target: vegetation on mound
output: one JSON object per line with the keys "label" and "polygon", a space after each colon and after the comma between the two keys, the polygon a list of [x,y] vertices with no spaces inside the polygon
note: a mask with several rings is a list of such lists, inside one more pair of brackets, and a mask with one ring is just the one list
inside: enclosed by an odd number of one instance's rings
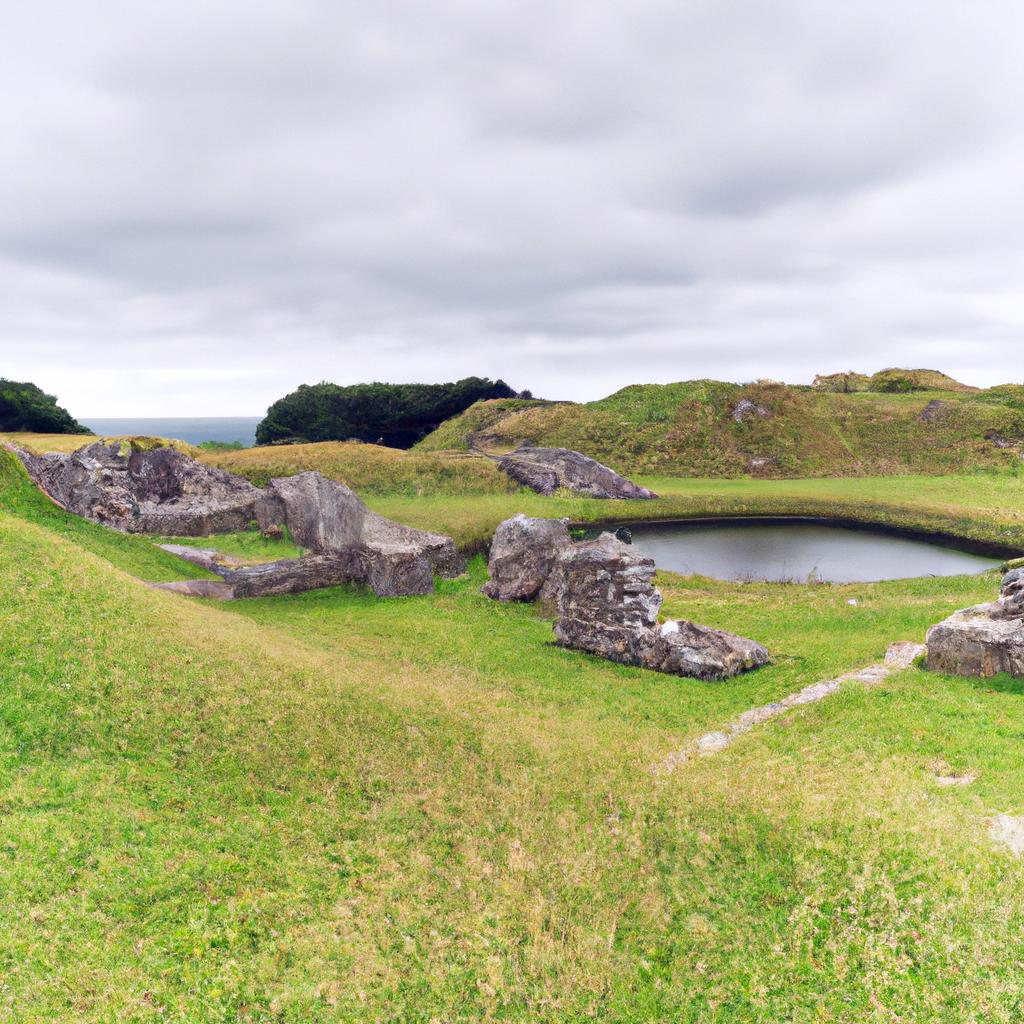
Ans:
{"label": "vegetation on mound", "polygon": [[16,382],[0,377],[0,431],[9,432],[26,431],[57,434],[89,434],[88,429],[80,424],[63,408],[57,405],[56,397],[45,393],[35,384],[27,382]]}
{"label": "vegetation on mound", "polygon": [[[1024,941],[1018,906],[1024,863],[989,847],[984,816],[1018,807],[1024,776],[1017,743],[1024,726],[1019,680],[968,681],[905,672],[872,689],[853,686],[744,737],[726,753],[659,777],[650,766],[749,707],[879,659],[891,639],[913,638],[952,609],[992,596],[993,576],[850,586],[739,585],[663,577],[667,611],[760,638],[777,654],[771,669],[713,686],[614,665],[549,645],[550,625],[525,606],[498,606],[478,594],[483,565],[429,597],[384,601],[344,589],[220,606],[149,592],[46,527],[0,513],[0,666],[0,780],[5,796],[0,872],[2,900],[0,1015],[30,1024],[60,1020],[318,1022],[336,1021],[753,1022],[1016,1020],[1024,1001],[1024,983],[1013,953]],[[933,776],[950,768],[980,775],[971,788],[939,788]]]}
{"label": "vegetation on mound", "polygon": [[818,375],[814,378],[813,387],[826,391],[846,393],[856,392],[905,393],[924,391],[935,391],[969,393],[977,393],[979,389],[962,383],[939,371],[927,369],[909,369],[889,368],[870,375],[849,372],[826,375]]}
{"label": "vegetation on mound", "polygon": [[203,452],[200,456],[204,462],[245,477],[258,486],[265,486],[270,479],[312,470],[345,483],[361,495],[385,494],[414,496],[426,494],[497,494],[514,492],[519,488],[488,459],[467,454],[408,452],[376,445],[338,442],[316,443],[259,447],[231,452]]}
{"label": "vegetation on mound", "polygon": [[184,441],[144,435],[130,435],[100,436],[91,434],[75,435],[39,433],[8,432],[0,434],[0,442],[7,441],[33,454],[58,453],[71,453],[85,446],[98,442],[109,444],[117,444],[125,453],[129,450],[148,451],[163,447],[171,447],[196,458],[200,452],[198,448]]}
{"label": "vegetation on mound", "polygon": [[415,446],[420,452],[477,447],[506,450],[523,443],[574,448],[626,474],[720,477],[757,476],[771,478],[958,473],[966,467],[1008,468],[1020,464],[1024,447],[1024,404],[1012,385],[989,392],[840,393],[768,383],[740,385],[711,381],[695,381],[664,385],[632,385],[602,400],[580,405],[568,403],[480,404],[449,422]]}
{"label": "vegetation on mound", "polygon": [[359,384],[344,387],[325,382],[315,385],[304,385],[273,404],[256,429],[257,445],[296,440],[317,441],[357,439],[366,442],[379,442],[395,448],[408,448],[448,419],[480,400],[514,397],[515,393],[504,381],[471,377],[455,382],[440,384]]}

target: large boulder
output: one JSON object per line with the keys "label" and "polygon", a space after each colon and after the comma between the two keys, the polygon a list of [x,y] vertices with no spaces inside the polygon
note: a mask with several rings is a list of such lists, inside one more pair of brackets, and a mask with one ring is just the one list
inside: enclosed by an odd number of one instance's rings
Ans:
{"label": "large boulder", "polygon": [[561,551],[543,589],[542,598],[556,605],[559,614],[554,630],[558,643],[621,663],[649,668],[657,671],[704,680],[718,680],[768,664],[769,652],[757,642],[684,620],[656,623],[663,598],[653,584],[654,561],[640,556],[608,532],[595,540],[583,542]]}
{"label": "large boulder", "polygon": [[492,598],[504,601],[531,601],[537,597],[549,576],[560,553],[573,546],[566,524],[560,520],[527,517],[521,513],[499,524],[491,545],[488,564],[489,581],[482,586],[482,592]]}
{"label": "large boulder", "polygon": [[515,481],[543,495],[550,495],[563,488],[578,494],[601,499],[649,499],[657,497],[655,493],[628,480],[608,467],[585,455],[568,449],[521,446],[512,452],[500,457],[497,461],[498,466]]}
{"label": "large boulder", "polygon": [[755,641],[685,620],[668,621],[650,633],[651,644],[641,655],[642,664],[658,671],[705,680],[719,680],[766,665],[771,660],[768,651]]}
{"label": "large boulder", "polygon": [[926,662],[928,668],[948,674],[975,677],[988,677],[1002,672],[1024,678],[1024,569],[1015,569],[1004,576],[999,597],[995,602],[979,605],[958,611],[929,630],[926,637]]}
{"label": "large boulder", "polygon": [[70,512],[126,532],[189,536],[202,536],[245,529],[254,516],[259,491],[246,480],[200,462],[171,447],[141,448],[128,442],[112,443],[96,442],[69,454],[57,453],[35,456],[15,448],[30,477],[45,493]]}
{"label": "large boulder", "polygon": [[308,471],[289,477],[271,479],[256,505],[256,515],[260,528],[265,530],[276,525],[286,525],[295,543],[314,552],[331,552],[359,546],[378,552],[380,566],[412,565],[421,556],[440,576],[455,577],[465,570],[465,561],[449,537],[399,524],[370,511],[352,490],[342,483],[326,478],[316,471]]}

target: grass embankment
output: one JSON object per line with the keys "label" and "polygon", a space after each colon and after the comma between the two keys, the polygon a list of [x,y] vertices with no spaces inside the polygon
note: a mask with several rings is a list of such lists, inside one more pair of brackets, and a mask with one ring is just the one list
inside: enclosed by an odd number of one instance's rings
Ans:
{"label": "grass embankment", "polygon": [[[582,404],[493,401],[478,404],[446,423],[416,446],[417,452],[468,448],[509,449],[523,442],[576,449],[628,473],[651,475],[774,478],[956,473],[966,465],[995,468],[1018,467],[1024,447],[1024,407],[1019,386],[1007,386],[980,392],[932,391],[903,394],[862,393],[846,394],[769,383],[742,385],[713,381],[693,381],[662,385],[633,385],[598,401]],[[734,414],[743,399],[751,404],[737,421]]]}
{"label": "grass embankment", "polygon": [[[726,753],[662,778],[649,767],[703,730],[808,682],[878,659],[891,639],[916,636],[951,609],[992,595],[995,576],[848,586],[737,585],[666,577],[667,612],[746,632],[771,646],[777,664],[752,676],[713,686],[629,669],[549,646],[550,626],[526,606],[496,606],[477,593],[483,566],[431,597],[385,601],[344,589],[218,607],[151,592],[47,525],[1,515],[0,743],[4,828],[0,859],[0,1015],[12,1021],[730,1021],[1015,1021],[1024,1007],[1022,863],[988,845],[983,816],[1021,809],[1024,775],[1018,749],[1024,714],[1019,683],[977,683],[907,672],[870,691],[857,686],[745,737]],[[933,777],[947,766],[981,773],[974,787],[942,790]],[[126,569],[141,555],[130,538],[115,534]]]}
{"label": "grass embankment", "polygon": [[201,458],[207,463],[246,477],[259,486],[264,486],[270,479],[314,469],[329,477],[343,481],[362,495],[401,495],[414,497],[429,493],[460,494],[506,494],[518,490],[517,486],[489,460],[462,452],[430,453],[411,452],[374,445],[346,442],[321,442],[317,443],[259,447],[233,452],[202,453]]}

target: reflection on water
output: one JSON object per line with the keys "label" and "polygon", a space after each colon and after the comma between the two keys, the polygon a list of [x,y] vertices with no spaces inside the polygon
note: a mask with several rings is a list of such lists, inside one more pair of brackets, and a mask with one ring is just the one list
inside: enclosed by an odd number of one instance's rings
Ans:
{"label": "reflection on water", "polygon": [[811,577],[830,582],[863,582],[888,579],[980,573],[1000,564],[1000,560],[917,539],[821,523],[801,521],[758,524],[723,521],[697,524],[639,524],[631,527],[634,548],[653,559],[660,569],[686,574],[699,574],[728,580],[792,580],[802,582]]}

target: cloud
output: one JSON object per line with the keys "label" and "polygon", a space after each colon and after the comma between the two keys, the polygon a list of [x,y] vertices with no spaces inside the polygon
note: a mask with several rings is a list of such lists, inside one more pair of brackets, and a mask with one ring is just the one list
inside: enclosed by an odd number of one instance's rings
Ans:
{"label": "cloud", "polygon": [[908,363],[937,366],[979,384],[1024,377],[1024,360],[1014,354],[1024,315],[1017,293],[1024,265],[1018,171],[1024,150],[1023,69],[1014,45],[1024,24],[1019,4],[992,0],[984,17],[962,5],[729,0],[569,0],[556,6],[531,0],[401,0],[384,6],[320,0],[78,4],[46,0],[12,10],[0,48],[0,89],[17,100],[0,107],[0,374],[39,381],[81,415],[255,413],[303,380],[433,379],[483,372],[555,397],[592,398],[629,383],[706,376],[808,380],[817,371]]}

